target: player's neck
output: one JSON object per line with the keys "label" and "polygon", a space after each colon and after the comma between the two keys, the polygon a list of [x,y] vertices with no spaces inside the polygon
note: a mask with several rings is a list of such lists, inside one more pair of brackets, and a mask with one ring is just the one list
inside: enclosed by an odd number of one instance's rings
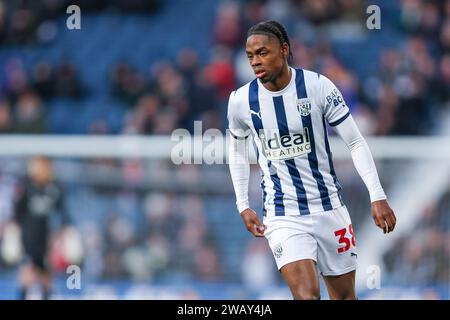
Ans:
{"label": "player's neck", "polygon": [[274,91],[275,92],[283,90],[286,86],[288,86],[291,80],[292,74],[292,70],[287,64],[281,71],[279,75],[274,80],[263,84],[266,89],[270,91]]}

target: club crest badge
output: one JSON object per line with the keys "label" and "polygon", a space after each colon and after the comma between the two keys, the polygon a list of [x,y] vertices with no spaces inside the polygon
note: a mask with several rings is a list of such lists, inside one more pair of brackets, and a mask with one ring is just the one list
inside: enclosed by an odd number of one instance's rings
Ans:
{"label": "club crest badge", "polygon": [[283,249],[281,245],[282,244],[277,244],[273,250],[273,252],[276,258],[280,259],[283,253]]}
{"label": "club crest badge", "polygon": [[308,116],[311,112],[311,103],[310,99],[306,98],[300,98],[302,99],[297,99],[297,107],[298,111],[301,115],[302,116]]}

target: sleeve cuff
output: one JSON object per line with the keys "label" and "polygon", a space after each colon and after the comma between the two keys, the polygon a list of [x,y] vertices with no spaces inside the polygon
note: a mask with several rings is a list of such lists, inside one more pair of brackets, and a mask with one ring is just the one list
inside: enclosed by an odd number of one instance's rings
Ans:
{"label": "sleeve cuff", "polygon": [[382,200],[386,200],[387,199],[386,195],[383,190],[381,190],[375,193],[371,194],[370,193],[370,197],[371,203],[372,203],[376,201]]}
{"label": "sleeve cuff", "polygon": [[249,208],[249,201],[244,201],[237,203],[237,208],[239,213],[240,213],[246,209]]}
{"label": "sleeve cuff", "polygon": [[329,123],[329,125],[333,127],[338,125],[344,121],[350,114],[350,112],[347,112],[346,114],[339,119],[335,121]]}

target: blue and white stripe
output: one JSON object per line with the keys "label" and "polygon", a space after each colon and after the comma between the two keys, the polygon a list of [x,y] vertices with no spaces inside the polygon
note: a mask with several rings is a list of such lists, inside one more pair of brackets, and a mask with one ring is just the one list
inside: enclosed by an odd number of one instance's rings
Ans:
{"label": "blue and white stripe", "polygon": [[[341,199],[338,193],[341,188],[335,173],[327,133],[325,112],[324,107],[319,104],[317,87],[320,80],[316,73],[299,69],[291,69],[293,78],[288,86],[280,92],[270,92],[256,79],[247,85],[248,91],[247,104],[251,110],[248,125],[253,130],[254,141],[258,151],[258,159],[263,175],[263,179],[261,183],[264,212],[264,216],[303,215],[323,211],[329,211],[342,205]],[[268,138],[273,138],[275,133],[280,137],[303,132],[304,128],[308,128],[311,150],[308,154],[285,160],[268,160],[265,155],[259,133],[263,133]],[[297,106],[297,99],[309,99],[311,103],[311,112],[307,115],[300,115]],[[332,123],[344,121],[348,114],[348,107],[334,113],[340,118]]]}

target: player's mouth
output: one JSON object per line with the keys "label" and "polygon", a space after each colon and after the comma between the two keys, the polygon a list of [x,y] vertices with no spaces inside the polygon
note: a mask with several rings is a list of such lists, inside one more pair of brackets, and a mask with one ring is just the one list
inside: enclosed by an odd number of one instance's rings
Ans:
{"label": "player's mouth", "polygon": [[261,70],[257,70],[259,71],[255,71],[255,74],[257,78],[261,78],[265,77],[267,73],[265,72],[267,71]]}

